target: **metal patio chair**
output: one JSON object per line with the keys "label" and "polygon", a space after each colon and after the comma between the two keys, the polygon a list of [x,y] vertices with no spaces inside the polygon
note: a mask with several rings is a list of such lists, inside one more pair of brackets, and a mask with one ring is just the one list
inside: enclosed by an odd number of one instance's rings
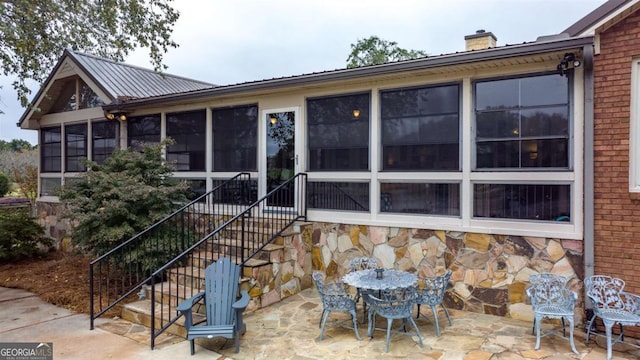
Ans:
{"label": "metal patio chair", "polygon": [[430,278],[424,278],[420,280],[422,286],[418,286],[417,297],[417,311],[416,320],[420,315],[420,305],[427,305],[431,307],[434,318],[437,336],[440,337],[440,331],[437,306],[439,305],[443,309],[450,326],[451,324],[450,316],[447,309],[443,304],[444,297],[452,272],[451,270],[447,270],[445,273],[439,276]]}
{"label": "metal patio chair", "polygon": [[[350,267],[349,272],[357,271],[362,270],[368,270],[373,269],[373,270],[381,268],[380,264],[376,258],[364,257],[355,257],[350,262]],[[367,298],[363,293],[363,289],[357,288],[356,291],[355,302],[358,303],[362,298],[363,308],[363,321],[364,323],[367,312]]]}
{"label": "metal patio chair", "polygon": [[[615,343],[624,341],[624,326],[640,326],[640,296],[623,291],[625,283],[622,279],[612,277],[604,275],[595,275],[585,279],[586,293],[593,305],[594,314],[588,324],[586,341],[588,342],[592,330],[593,323],[596,317],[600,317],[605,327],[605,334],[607,341],[607,360],[612,359],[612,347]],[[620,327],[620,334],[613,340],[612,329],[617,322]],[[629,345],[637,347],[634,343]]]}
{"label": "metal patio chair", "polygon": [[[205,269],[205,291],[199,293],[181,303],[176,309],[185,316],[184,326],[187,331],[187,340],[190,340],[191,356],[195,351],[194,338],[206,338],[223,337],[229,339],[235,339],[235,353],[239,352],[239,337],[247,331],[242,315],[250,299],[246,290],[241,291],[241,296],[238,300],[240,267],[232,263],[229,258],[221,258]],[[199,303],[203,298],[206,311],[206,320],[203,324],[193,325],[192,307]]]}
{"label": "metal patio chair", "polygon": [[[406,331],[406,323],[407,321],[412,325],[419,340],[420,347],[423,347],[423,340],[420,332],[412,317],[417,298],[417,290],[415,286],[405,288],[388,289],[380,291],[380,297],[376,297],[371,293],[366,294],[370,306],[368,315],[369,319],[368,330],[368,335],[371,339],[376,328],[375,324],[377,315],[387,318],[386,341],[385,351],[388,353],[391,334],[396,333],[407,335],[413,335],[413,333]],[[402,331],[392,330],[392,322],[396,319],[402,319]]]}
{"label": "metal patio chair", "polygon": [[[353,325],[353,329],[358,340],[361,340],[357,326],[356,303],[349,293],[347,284],[338,281],[332,282],[326,282],[324,273],[317,271],[313,271],[312,278],[319,294],[323,305],[323,309],[319,325],[321,329],[320,336],[321,341],[324,334],[326,322],[331,312],[334,311],[347,312],[351,314]],[[343,322],[336,324],[343,325]]]}
{"label": "metal patio chair", "polygon": [[570,332],[569,338],[571,349],[575,354],[579,354],[575,347],[573,335],[574,331],[574,310],[577,299],[577,294],[573,292],[566,287],[567,279],[561,276],[549,273],[543,273],[530,276],[530,287],[525,291],[530,298],[535,317],[536,341],[535,350],[540,349],[540,338],[549,335],[556,333],[557,329],[541,335],[541,322],[543,318],[558,319],[563,319],[563,332],[565,319],[569,322]]}

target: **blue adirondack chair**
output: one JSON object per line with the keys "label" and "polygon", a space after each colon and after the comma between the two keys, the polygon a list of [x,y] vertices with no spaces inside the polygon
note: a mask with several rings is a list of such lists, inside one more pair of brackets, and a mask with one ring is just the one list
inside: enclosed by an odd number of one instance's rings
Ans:
{"label": "blue adirondack chair", "polygon": [[[235,353],[239,352],[239,336],[247,331],[242,315],[249,302],[249,296],[246,290],[241,291],[241,296],[238,300],[238,291],[240,271],[240,267],[232,262],[227,258],[222,258],[206,268],[205,273],[205,290],[186,300],[179,305],[176,310],[182,313],[185,317],[184,325],[187,332],[187,338],[191,343],[191,356],[195,351],[194,342],[196,338],[208,338],[223,337],[229,339],[235,338]],[[204,300],[206,311],[206,323],[193,325],[192,307],[202,299]]]}

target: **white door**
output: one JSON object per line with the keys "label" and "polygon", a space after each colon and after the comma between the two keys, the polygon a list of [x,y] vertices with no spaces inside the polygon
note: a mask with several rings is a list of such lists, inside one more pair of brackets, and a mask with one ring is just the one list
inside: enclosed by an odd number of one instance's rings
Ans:
{"label": "white door", "polygon": [[[298,156],[296,152],[296,136],[299,126],[296,122],[298,117],[298,108],[291,108],[271,109],[262,111],[262,123],[264,138],[263,152],[264,156],[262,161],[263,167],[261,174],[262,188],[265,196],[299,172],[298,163]],[[267,202],[267,207],[272,210],[293,208],[296,203],[296,192],[295,183],[288,187],[280,190],[276,196]]]}

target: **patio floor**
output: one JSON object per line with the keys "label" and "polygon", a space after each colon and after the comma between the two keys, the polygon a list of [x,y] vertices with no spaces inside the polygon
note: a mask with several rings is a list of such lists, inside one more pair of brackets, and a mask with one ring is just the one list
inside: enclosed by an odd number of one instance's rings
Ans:
{"label": "patio floor", "polygon": [[[337,327],[329,328],[330,323],[351,318],[347,313],[331,313],[323,341],[319,339],[318,320],[321,316],[322,306],[317,291],[312,287],[279,303],[246,315],[247,332],[240,340],[240,351],[237,355],[233,350],[233,341],[221,339],[206,340],[212,342],[206,346],[226,358],[239,359],[375,359],[380,358],[489,360],[512,359],[605,359],[606,353],[604,338],[597,339],[600,346],[592,339],[589,345],[585,344],[585,332],[575,329],[575,343],[580,355],[573,354],[567,339],[557,336],[542,337],[540,350],[534,351],[535,336],[531,335],[531,323],[507,318],[460,311],[450,311],[452,318],[451,326],[443,318],[440,323],[442,335],[436,338],[434,323],[421,316],[416,322],[423,336],[424,346],[420,347],[416,338],[400,334],[392,337],[389,352],[385,353],[385,332],[377,330],[373,339],[366,337],[366,324],[359,324],[359,332],[363,341],[357,341],[352,329]],[[639,359],[640,355],[638,349],[616,344],[613,359]],[[386,326],[386,319],[378,320],[377,326]],[[430,310],[423,308],[422,312],[430,317]],[[362,311],[359,305],[358,314],[361,321]]]}

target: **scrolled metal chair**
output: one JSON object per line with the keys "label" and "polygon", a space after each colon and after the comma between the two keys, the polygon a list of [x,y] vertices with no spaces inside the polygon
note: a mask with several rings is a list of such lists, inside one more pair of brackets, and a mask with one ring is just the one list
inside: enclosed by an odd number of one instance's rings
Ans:
{"label": "scrolled metal chair", "polygon": [[[362,270],[373,270],[381,268],[380,264],[376,258],[364,257],[356,257],[351,260],[349,264],[350,265],[349,272],[357,271]],[[358,303],[362,298],[363,304],[363,321],[365,321],[367,310],[367,298],[363,294],[363,290],[357,287],[356,291],[355,302]]]}
{"label": "scrolled metal chair", "polygon": [[447,270],[444,274],[434,277],[421,279],[421,286],[418,287],[417,294],[417,311],[416,320],[420,315],[420,305],[427,305],[431,307],[434,318],[437,336],[440,337],[440,331],[437,306],[439,305],[443,309],[450,326],[451,322],[449,312],[443,304],[444,297],[452,272],[451,270]]}
{"label": "scrolled metal chair", "polygon": [[[347,312],[351,314],[353,325],[353,329],[358,340],[362,340],[358,331],[356,315],[356,303],[349,293],[347,284],[338,281],[332,282],[326,282],[324,273],[317,271],[312,273],[312,278],[320,296],[323,305],[323,309],[319,326],[321,327],[320,340],[322,340],[324,334],[326,322],[331,312],[334,311]],[[338,325],[343,325],[343,323],[339,323]]]}
{"label": "scrolled metal chair", "polygon": [[573,338],[574,326],[574,310],[578,295],[566,287],[567,279],[561,276],[549,273],[542,273],[530,276],[530,286],[526,291],[531,301],[535,317],[536,341],[535,350],[540,349],[540,338],[549,335],[553,334],[557,331],[551,331],[541,335],[541,322],[543,318],[560,319],[565,319],[569,322],[570,330],[569,340],[572,351],[576,354],[579,354],[575,347]]}
{"label": "scrolled metal chair", "polygon": [[[423,347],[423,340],[420,332],[412,317],[413,307],[415,306],[417,298],[417,290],[415,286],[405,288],[389,289],[380,291],[380,297],[377,297],[370,293],[366,294],[370,306],[368,315],[369,319],[368,335],[371,339],[375,330],[376,315],[387,318],[387,327],[386,344],[385,351],[388,352],[391,335],[393,333],[398,333],[408,335],[412,335],[412,333],[406,332],[406,323],[407,321],[412,325],[419,340],[420,347]],[[402,326],[403,332],[392,330],[392,323],[394,319],[402,319]]]}
{"label": "scrolled metal chair", "polygon": [[[597,316],[601,318],[605,328],[605,334],[607,341],[607,360],[612,359],[612,347],[615,343],[624,341],[624,334],[623,330],[625,325],[634,326],[640,326],[640,296],[623,291],[625,283],[622,279],[612,277],[604,275],[596,275],[584,279],[587,297],[592,301],[594,314],[588,324],[586,341],[588,342],[592,329],[593,322]],[[620,334],[614,339],[612,339],[612,329],[616,322],[620,327]]]}

